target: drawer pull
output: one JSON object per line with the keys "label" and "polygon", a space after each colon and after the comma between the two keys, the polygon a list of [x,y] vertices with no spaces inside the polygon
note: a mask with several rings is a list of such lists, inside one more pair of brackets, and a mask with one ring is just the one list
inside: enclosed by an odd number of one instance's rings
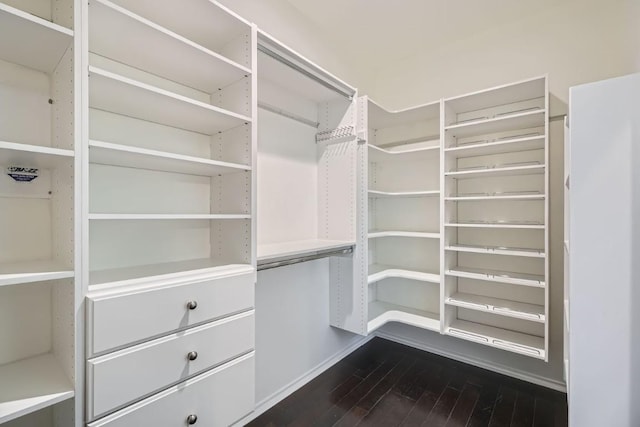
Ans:
{"label": "drawer pull", "polygon": [[187,308],[190,310],[194,310],[196,309],[198,305],[197,301],[189,301],[187,304]]}
{"label": "drawer pull", "polygon": [[189,361],[193,361],[197,359],[198,355],[198,353],[196,351],[192,351],[188,353],[187,357]]}
{"label": "drawer pull", "polygon": [[192,425],[196,424],[196,423],[198,419],[197,415],[193,414],[192,414],[188,416],[186,420],[188,424],[188,425]]}

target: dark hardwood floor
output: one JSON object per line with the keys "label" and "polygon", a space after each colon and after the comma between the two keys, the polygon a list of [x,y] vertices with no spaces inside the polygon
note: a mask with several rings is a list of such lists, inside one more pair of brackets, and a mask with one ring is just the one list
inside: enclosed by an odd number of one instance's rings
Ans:
{"label": "dark hardwood floor", "polygon": [[250,423],[249,426],[417,426],[439,427],[524,426],[557,427],[567,426],[566,394],[561,393],[378,338],[375,338],[338,363]]}

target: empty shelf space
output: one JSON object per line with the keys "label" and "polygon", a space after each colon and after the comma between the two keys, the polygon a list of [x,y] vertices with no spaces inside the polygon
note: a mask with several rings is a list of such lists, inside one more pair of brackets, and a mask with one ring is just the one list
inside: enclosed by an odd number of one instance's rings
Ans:
{"label": "empty shelf space", "polygon": [[369,284],[390,278],[401,278],[437,284],[440,283],[440,275],[432,273],[417,271],[385,265],[374,264],[369,266],[368,284]]}
{"label": "empty shelf space", "polygon": [[251,170],[250,166],[166,152],[142,148],[99,141],[89,141],[91,163],[153,170],[203,176],[214,176]]}
{"label": "empty shelf space", "polygon": [[4,263],[0,264],[0,286],[14,285],[19,284],[61,279],[74,277],[74,271],[70,268],[54,261],[28,261],[24,262]]}
{"label": "empty shelf space", "polygon": [[536,258],[545,258],[545,250],[524,248],[492,246],[481,246],[457,244],[452,244],[445,247],[445,250],[449,251],[486,254],[527,257]]}
{"label": "empty shelf space", "polygon": [[440,316],[436,313],[434,313],[380,301],[374,301],[369,303],[368,310],[368,333],[371,333],[389,322],[397,322],[433,331],[440,332]]}
{"label": "empty shelf space", "polygon": [[190,279],[196,276],[205,276],[209,278],[237,274],[254,270],[250,264],[237,264],[224,262],[212,259],[197,259],[185,261],[146,265],[115,269],[90,271],[90,280],[91,292],[147,283],[156,283],[160,280]]}
{"label": "empty shelf space", "polygon": [[328,251],[335,250],[349,249],[355,245],[355,241],[343,241],[335,240],[311,239],[307,240],[292,241],[268,244],[259,244],[257,250],[257,258],[259,263],[263,263],[295,257],[309,256]]}
{"label": "empty shelf space", "polygon": [[483,344],[501,349],[541,359],[545,359],[546,355],[545,348],[544,339],[540,337],[476,323],[460,320],[455,320],[445,331],[446,334],[459,338]]}
{"label": "empty shelf space", "polygon": [[445,227],[462,228],[488,228],[511,229],[537,229],[542,230],[546,229],[544,224],[532,222],[504,221],[482,221],[472,222],[466,221],[468,222],[449,223],[445,223]]}
{"label": "empty shelf space", "polygon": [[446,271],[445,275],[456,277],[473,279],[487,281],[510,284],[544,288],[545,286],[545,277],[542,275],[538,275],[522,273],[494,270],[474,268],[464,267],[454,267]]}
{"label": "empty shelf space", "polygon": [[389,192],[374,190],[369,190],[368,194],[370,198],[401,198],[424,197],[432,197],[439,196],[440,191],[436,190],[432,191],[417,191],[395,192]]}
{"label": "empty shelf space", "polygon": [[445,131],[450,133],[457,138],[462,138],[477,135],[485,135],[521,129],[527,129],[544,126],[546,109],[536,109],[531,111],[517,112],[503,115],[495,117],[482,119],[450,125],[445,127]]}
{"label": "empty shelf space", "polygon": [[533,136],[515,138],[511,137],[507,139],[498,140],[478,141],[467,143],[464,145],[458,145],[457,147],[445,148],[445,154],[453,158],[461,158],[500,154],[523,151],[531,151],[545,148],[545,135],[535,135]]}
{"label": "empty shelf space", "polygon": [[89,220],[227,220],[250,219],[252,215],[244,214],[132,214],[128,213],[120,214],[108,213],[110,214],[93,213],[89,213]]}
{"label": "empty shelf space", "polygon": [[453,195],[445,198],[446,201],[481,201],[514,200],[543,200],[546,198],[545,194],[535,192],[527,193],[517,193],[488,193],[466,194]]}
{"label": "empty shelf space", "polygon": [[0,27],[5,35],[0,39],[0,59],[50,74],[54,71],[63,56],[72,43],[74,32],[69,29],[30,14],[2,3],[0,3]]}
{"label": "empty shelf space", "polygon": [[441,238],[439,233],[426,232],[414,231],[404,231],[382,230],[373,230],[368,233],[368,239],[391,237],[401,237],[414,238],[437,239]]}
{"label": "empty shelf space", "polygon": [[477,169],[471,170],[446,172],[445,176],[457,179],[480,178],[488,177],[505,176],[536,175],[545,173],[545,165],[536,164],[534,165],[516,166],[498,167]]}
{"label": "empty shelf space", "polygon": [[74,388],[53,355],[47,354],[18,361],[0,366],[0,417],[0,424],[74,397]]}
{"label": "empty shelf space", "polygon": [[251,121],[249,117],[241,115],[177,94],[94,67],[89,66],[90,76],[90,107],[165,125],[210,135],[239,126]]}
{"label": "empty shelf space", "polygon": [[[251,74],[251,70],[224,57],[188,39],[106,0],[96,0],[91,2],[89,7],[91,51],[100,55],[114,59],[140,69],[148,71],[165,78],[208,93],[212,93]],[[113,28],[117,28],[117,37],[112,36]],[[132,41],[127,43],[122,40]]]}
{"label": "empty shelf space", "polygon": [[445,300],[446,304],[473,310],[479,311],[541,323],[545,323],[545,314],[543,306],[495,298],[464,293],[456,293]]}
{"label": "empty shelf space", "polygon": [[74,158],[74,152],[70,150],[54,148],[50,147],[0,141],[0,164],[5,165],[43,168],[48,169],[57,167],[65,163],[69,164],[69,160]]}
{"label": "empty shelf space", "polygon": [[440,146],[438,145],[417,148],[414,146],[406,146],[380,147],[369,144],[369,161],[376,163],[383,162],[388,160],[397,159],[425,160],[436,158],[440,150]]}
{"label": "empty shelf space", "polygon": [[401,110],[389,110],[372,99],[368,99],[368,116],[369,128],[377,129],[394,127],[438,119],[440,111],[440,103],[436,101],[431,103],[421,105]]}

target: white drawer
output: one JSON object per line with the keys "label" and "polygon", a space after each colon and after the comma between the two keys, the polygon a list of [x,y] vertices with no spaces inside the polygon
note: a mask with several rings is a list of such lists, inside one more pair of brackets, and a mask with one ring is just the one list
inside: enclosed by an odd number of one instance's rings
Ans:
{"label": "white drawer", "polygon": [[[98,297],[89,296],[87,307],[88,330],[87,341],[89,357],[145,340],[153,338],[208,321],[253,308],[254,304],[254,273],[248,273],[201,281],[174,284],[169,286],[157,287]],[[197,307],[190,309],[188,306],[191,301],[197,303]]]}
{"label": "white drawer", "polygon": [[184,380],[189,377],[254,349],[254,312],[250,311],[190,329],[90,360],[87,364],[87,418],[92,420],[122,406]]}
{"label": "white drawer", "polygon": [[198,416],[195,426],[209,427],[228,426],[250,413],[254,405],[254,352],[242,357],[171,388],[88,425],[90,427],[167,427],[188,426],[187,419],[190,415]]}

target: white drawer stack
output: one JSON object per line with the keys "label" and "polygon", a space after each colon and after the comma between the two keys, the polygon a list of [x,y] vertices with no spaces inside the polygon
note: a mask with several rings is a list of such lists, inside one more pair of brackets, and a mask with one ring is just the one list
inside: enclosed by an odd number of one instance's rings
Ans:
{"label": "white drawer stack", "polygon": [[119,291],[97,292],[89,296],[87,319],[87,419],[90,427],[107,426],[171,426],[186,425],[227,426],[254,410],[254,273],[250,270],[224,277],[155,283]]}

